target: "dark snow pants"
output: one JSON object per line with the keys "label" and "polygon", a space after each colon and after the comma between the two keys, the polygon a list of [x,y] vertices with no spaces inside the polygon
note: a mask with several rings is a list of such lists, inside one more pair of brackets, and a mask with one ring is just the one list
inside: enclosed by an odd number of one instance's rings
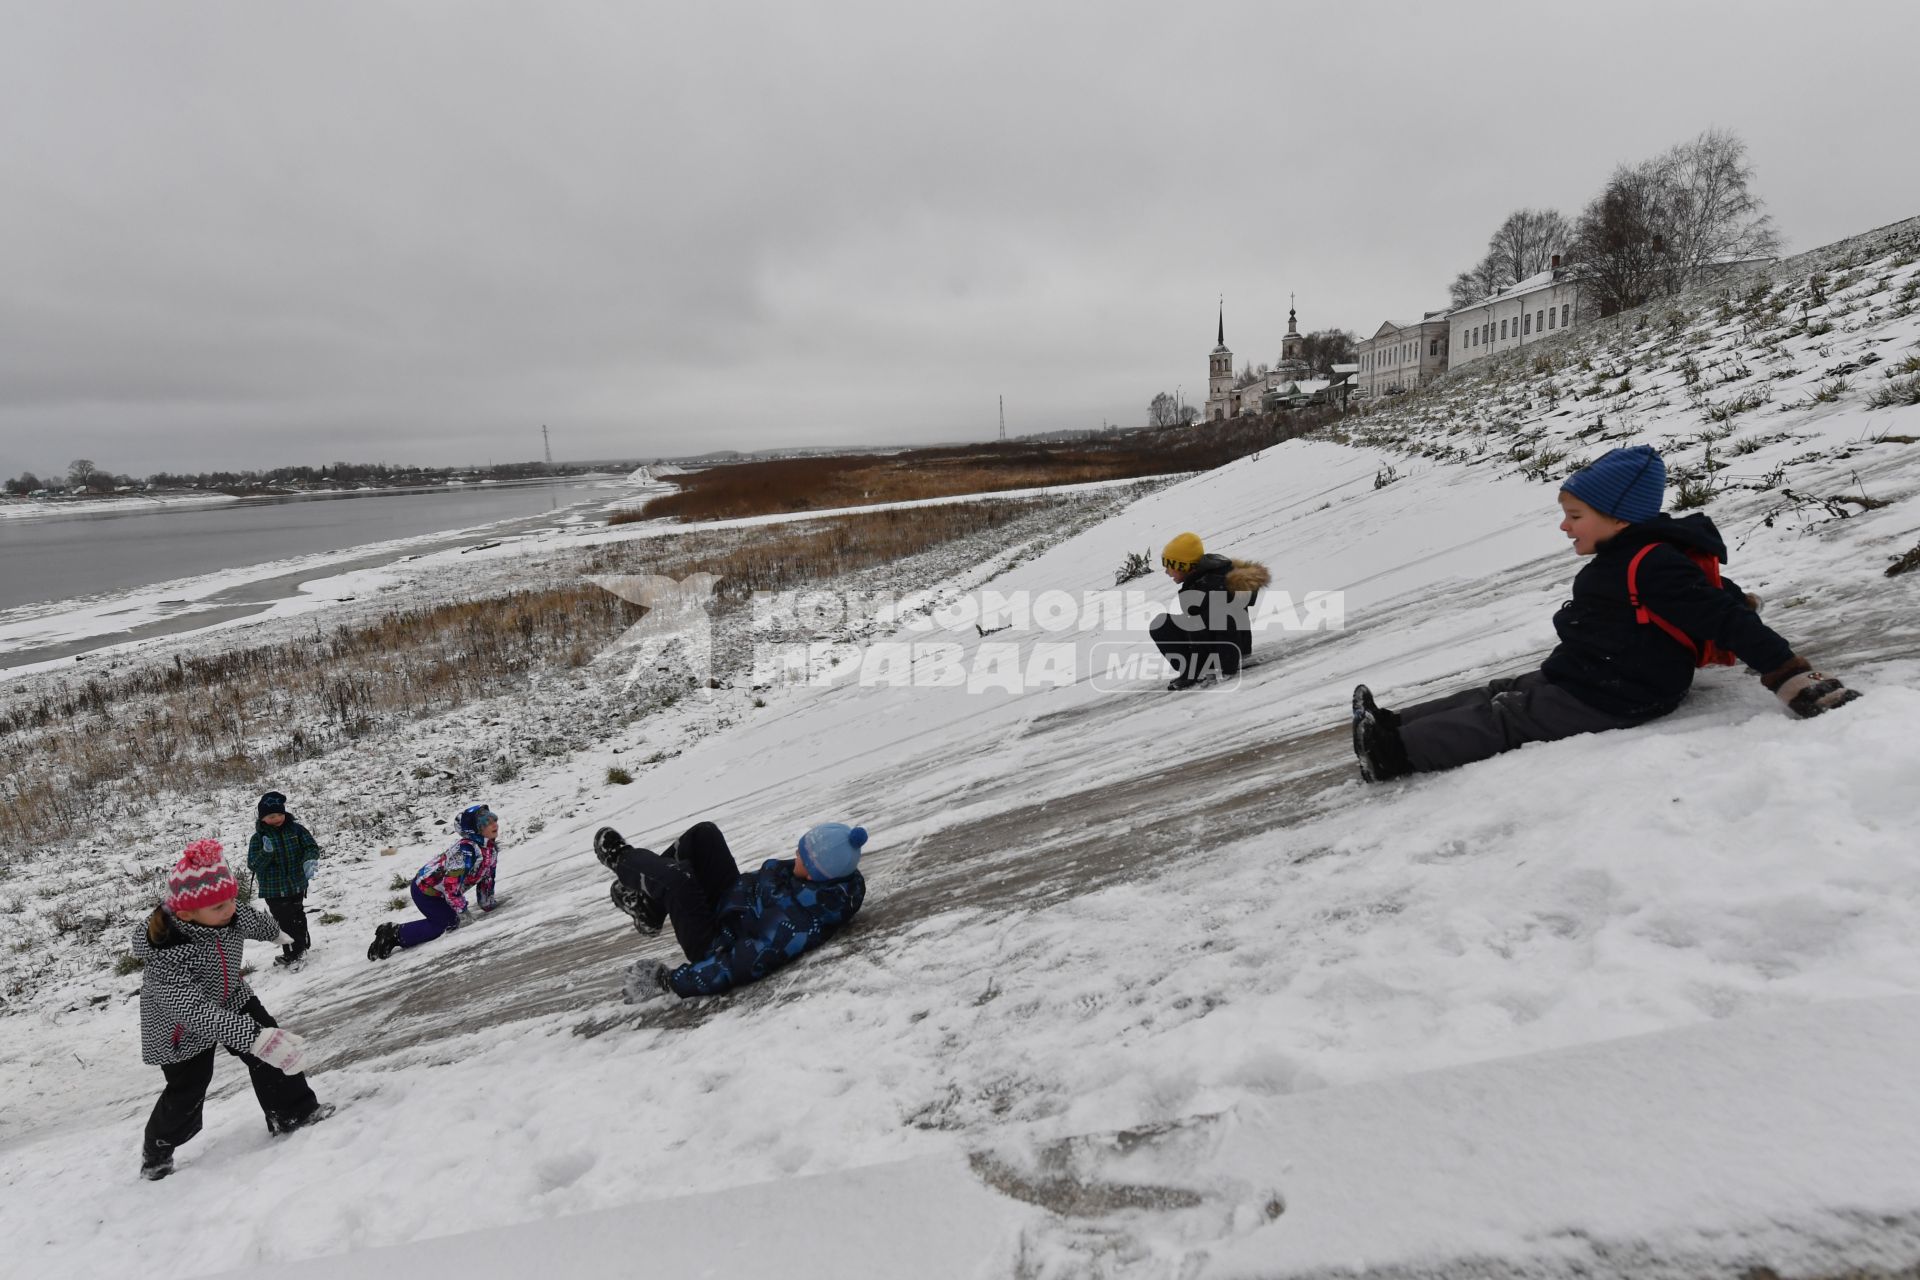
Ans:
{"label": "dark snow pants", "polygon": [[310,948],[311,942],[303,894],[265,898],[266,903],[273,918],[292,939],[291,956],[297,957]]}
{"label": "dark snow pants", "polygon": [[409,948],[436,939],[450,929],[457,928],[459,924],[458,913],[443,897],[425,892],[416,884],[410,888],[411,899],[424,918],[401,925],[399,931],[400,947]]}
{"label": "dark snow pants", "polygon": [[690,963],[706,957],[715,931],[717,912],[739,877],[739,869],[719,828],[711,822],[701,822],[685,831],[664,856],[642,848],[627,848],[616,868],[616,875],[628,887],[648,894],[665,908],[680,946]]}
{"label": "dark snow pants", "polygon": [[1580,734],[1627,727],[1640,722],[1595,710],[1536,671],[1398,710],[1399,734],[1412,768],[1417,772],[1441,771],[1484,759],[1532,742],[1551,741]]}
{"label": "dark snow pants", "polygon": [[1164,613],[1150,628],[1149,634],[1164,658],[1171,664],[1175,678],[1192,679],[1213,676],[1224,679],[1238,675],[1243,657],[1240,645],[1233,639],[1220,639],[1217,633],[1211,633],[1195,619],[1192,628],[1183,627],[1179,618]]}
{"label": "dark snow pants", "polygon": [[[149,1162],[156,1162],[197,1135],[202,1127],[204,1101],[213,1075],[215,1051],[213,1046],[182,1062],[161,1066],[167,1083],[145,1127],[143,1154]],[[271,1117],[303,1118],[318,1102],[303,1074],[287,1075],[250,1054],[227,1048],[227,1052],[241,1059],[248,1068],[254,1093],[264,1113]],[[244,1013],[265,1028],[278,1025],[255,996],[244,1005]]]}

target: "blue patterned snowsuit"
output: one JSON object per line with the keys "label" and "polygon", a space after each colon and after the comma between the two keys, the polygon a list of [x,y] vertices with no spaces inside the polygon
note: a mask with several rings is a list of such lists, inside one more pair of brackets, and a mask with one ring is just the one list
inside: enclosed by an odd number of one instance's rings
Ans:
{"label": "blue patterned snowsuit", "polygon": [[770,859],[754,872],[742,872],[716,912],[714,936],[703,959],[669,970],[668,983],[681,998],[718,994],[766,976],[815,946],[830,940],[857,913],[865,898],[865,880],[858,871],[838,880],[812,881],[795,877],[793,859]]}

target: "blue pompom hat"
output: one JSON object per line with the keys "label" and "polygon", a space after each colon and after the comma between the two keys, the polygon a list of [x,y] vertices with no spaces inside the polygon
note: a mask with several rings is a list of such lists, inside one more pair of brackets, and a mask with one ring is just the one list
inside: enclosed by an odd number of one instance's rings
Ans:
{"label": "blue pompom hat", "polygon": [[809,829],[798,841],[798,857],[810,878],[821,880],[839,879],[852,874],[857,868],[862,848],[869,838],[866,828],[836,823],[821,823]]}
{"label": "blue pompom hat", "polygon": [[487,804],[476,804],[465,809],[458,815],[458,826],[462,834],[472,837],[479,837],[480,829],[490,820],[494,820],[497,816]]}
{"label": "blue pompom hat", "polygon": [[1613,449],[1592,464],[1570,476],[1560,487],[1598,512],[1631,523],[1648,520],[1660,513],[1663,502],[1667,468],[1657,452],[1647,444]]}

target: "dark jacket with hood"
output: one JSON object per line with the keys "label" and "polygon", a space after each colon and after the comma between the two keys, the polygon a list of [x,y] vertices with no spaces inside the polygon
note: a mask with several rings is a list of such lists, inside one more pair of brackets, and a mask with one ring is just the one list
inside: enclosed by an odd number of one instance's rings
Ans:
{"label": "dark jacket with hood", "polygon": [[1255,561],[1235,561],[1217,554],[1204,554],[1181,584],[1178,600],[1179,614],[1193,621],[1180,625],[1175,637],[1182,641],[1233,641],[1243,658],[1251,653],[1250,613],[1259,594],[1271,581],[1269,570]]}
{"label": "dark jacket with hood", "polygon": [[291,813],[287,813],[284,822],[277,827],[268,824],[262,819],[256,821],[256,830],[249,843],[247,862],[254,875],[256,892],[263,898],[303,896],[309,885],[304,868],[307,862],[321,860],[321,850],[313,836]]}
{"label": "dark jacket with hood", "polygon": [[1716,528],[1703,513],[1675,518],[1664,513],[1629,526],[1601,544],[1573,581],[1573,595],[1553,617],[1560,642],[1541,667],[1546,678],[1595,709],[1638,723],[1674,711],[1689,690],[1695,669],[1694,654],[1655,624],[1638,622],[1628,593],[1627,570],[1636,552],[1651,543],[1654,549],[1641,561],[1636,577],[1641,604],[1699,642],[1712,641],[1761,673],[1771,672],[1795,656],[1787,641],[1761,622],[1738,586],[1725,578],[1716,589],[1682,548],[1704,550],[1724,561],[1727,550]]}

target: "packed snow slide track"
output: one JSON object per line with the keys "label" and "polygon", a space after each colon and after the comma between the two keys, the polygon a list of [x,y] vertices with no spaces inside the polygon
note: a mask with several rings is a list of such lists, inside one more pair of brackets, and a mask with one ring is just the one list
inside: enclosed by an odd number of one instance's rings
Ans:
{"label": "packed snow slide track", "polygon": [[[1203,816],[1186,807],[1191,781],[1165,772],[1120,779],[998,811],[990,823],[965,823],[921,837],[904,850],[882,850],[868,859],[869,905],[834,950],[851,954],[886,951],[890,935],[945,911],[972,910],[994,915],[1053,902],[1154,873],[1164,859],[1290,826],[1325,813],[1354,774],[1346,728],[1341,724],[1275,743],[1243,746],[1189,761],[1209,778],[1209,805]],[[540,881],[546,890],[590,880],[589,901],[597,910],[516,922],[512,903],[446,941],[461,946],[457,980],[434,980],[435,951],[400,953],[351,992],[311,1002],[302,1023],[336,1050],[329,1063],[343,1065],[504,1022],[572,1012],[683,1027],[730,1005],[765,1003],[787,985],[778,977],[721,1001],[663,1005],[625,1016],[616,1010],[624,967],[641,960],[680,963],[670,930],[654,938],[637,937],[625,918],[605,905],[606,874],[582,843],[571,866],[551,865]],[[869,811],[876,829],[904,825],[916,815],[891,812],[883,799]],[[800,962],[809,971],[836,963],[831,950]],[[800,798],[783,794],[767,804],[787,813]],[[953,797],[956,804],[982,803],[985,793]]]}
{"label": "packed snow slide track", "polygon": [[[885,955],[893,938],[947,912],[996,918],[1152,877],[1180,860],[1307,822],[1363,796],[1350,753],[1345,694],[1385,654],[1426,680],[1457,680],[1460,637],[1495,630],[1485,617],[1518,612],[1513,598],[1544,600],[1567,574],[1563,557],[1541,557],[1533,495],[1510,495],[1423,546],[1413,571],[1377,559],[1353,587],[1354,599],[1375,602],[1338,631],[1273,629],[1256,640],[1257,664],[1232,687],[1174,694],[1149,681],[1120,689],[1095,687],[1096,647],[1120,643],[1151,653],[1141,637],[1107,631],[1098,616],[1065,633],[1025,632],[1020,651],[1063,638],[1078,646],[1080,676],[1069,687],[972,694],[964,688],[863,688],[852,682],[805,691],[796,705],[664,765],[637,799],[505,853],[501,880],[508,907],[417,953],[399,953],[345,992],[317,992],[303,1019],[344,1065],[507,1022],[578,1012],[592,1030],[613,1022],[683,1026],[721,1009],[756,1006],[831,977],[836,953]],[[606,901],[607,875],[588,850],[593,829],[604,823],[657,848],[703,817],[720,822],[743,866],[788,853],[799,828],[829,816],[856,817],[876,833],[864,868],[871,884],[866,907],[844,941],[754,989],[718,1002],[624,1012],[618,1004],[623,968],[637,961],[679,962],[671,933],[641,939]],[[1360,486],[1377,465],[1370,455],[1322,446],[1311,451],[1336,481],[1303,467],[1296,482],[1305,497],[1243,469],[1249,537],[1293,534],[1310,498],[1346,491],[1417,508],[1435,500],[1412,485],[1379,493]],[[1005,591],[1055,591],[1060,583],[1099,582],[1113,554],[1114,533],[1103,525],[1007,576]],[[1434,575],[1491,557],[1512,569],[1495,582]],[[1341,589],[1332,567],[1301,565],[1292,590]],[[1538,660],[1525,648],[1465,672],[1472,679]],[[1355,537],[1347,527],[1323,545],[1343,556]],[[961,636],[969,656],[1003,637]],[[1130,523],[1175,485],[1116,518]]]}
{"label": "packed snow slide track", "polygon": [[[1265,633],[1237,686],[1195,693],[1091,687],[1089,660],[1072,688],[1037,688],[1015,697],[953,689],[817,688],[771,717],[668,764],[633,801],[507,853],[502,880],[513,900],[499,914],[415,954],[401,953],[343,993],[318,993],[304,1019],[345,1064],[471,1032],[475,1026],[578,1013],[589,1031],[616,1025],[692,1026],[724,1008],[753,1009],[832,978],[837,953],[884,958],[894,938],[945,912],[969,911],[990,919],[1153,877],[1174,861],[1295,828],[1368,797],[1353,768],[1343,703],[1352,683],[1367,679],[1402,702],[1536,666],[1573,567],[1561,546],[1539,555],[1537,495],[1482,495],[1476,520],[1455,522],[1403,564],[1382,563],[1339,584],[1352,594],[1343,630]],[[606,873],[588,852],[592,830],[604,822],[657,847],[703,817],[720,821],[743,865],[786,854],[799,827],[826,816],[856,817],[875,831],[867,908],[842,942],[759,987],[720,1001],[626,1011],[619,1003],[622,971],[636,961],[679,963],[671,932],[643,939],[605,902]],[[1836,669],[1920,648],[1913,622],[1893,618],[1862,628],[1846,610],[1802,612],[1813,651]],[[1036,585],[1092,578],[1111,550],[1082,536],[1019,575]],[[1345,490],[1421,512],[1437,499],[1416,482],[1371,492],[1347,480],[1313,488],[1312,497]],[[1301,500],[1263,492],[1268,523],[1247,532],[1300,536]],[[1696,701],[1706,707],[1745,693],[1742,674],[1704,676]],[[421,976],[448,947],[460,948],[457,982]],[[1343,568],[1358,560],[1349,519],[1327,547]],[[1324,845],[1279,843],[1280,864],[1322,856]],[[1329,465],[1371,475],[1369,456],[1336,449]],[[1085,654],[1111,635],[1091,628],[1070,634]],[[1475,578],[1440,573],[1474,563],[1498,567]],[[1857,609],[1872,608],[1874,587],[1853,588]],[[1074,555],[1082,562],[1062,572],[1046,562]],[[999,637],[968,637],[969,652]],[[1282,556],[1305,559],[1300,541]]]}

